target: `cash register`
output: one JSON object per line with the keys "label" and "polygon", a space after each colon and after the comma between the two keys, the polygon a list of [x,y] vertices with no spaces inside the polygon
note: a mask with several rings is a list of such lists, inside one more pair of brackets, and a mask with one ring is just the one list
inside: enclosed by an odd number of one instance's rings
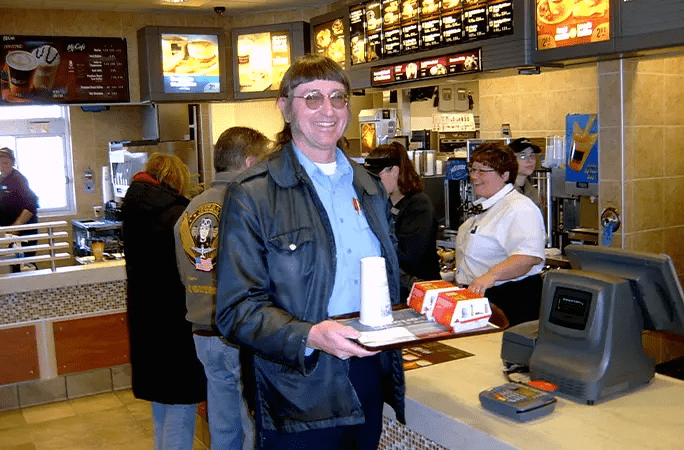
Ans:
{"label": "cash register", "polygon": [[519,325],[504,332],[501,356],[506,364],[528,365],[531,379],[550,382],[558,386],[556,393],[564,397],[581,403],[592,404],[627,394],[649,383],[655,372],[655,360],[644,353],[642,342],[642,330],[659,330],[684,335],[684,294],[673,263],[669,256],[600,246],[570,245],[565,248],[572,269],[553,270],[546,273],[544,279],[540,317],[539,321]]}

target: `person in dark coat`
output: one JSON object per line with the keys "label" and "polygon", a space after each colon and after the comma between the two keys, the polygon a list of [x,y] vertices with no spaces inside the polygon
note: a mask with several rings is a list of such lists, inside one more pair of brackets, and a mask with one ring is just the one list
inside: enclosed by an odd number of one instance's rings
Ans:
{"label": "person in dark coat", "polygon": [[[14,168],[15,160],[14,151],[4,146],[0,151],[0,226],[11,226],[37,223],[38,198],[30,188],[26,177]],[[18,234],[23,235],[36,234],[38,230],[24,230]],[[20,265],[11,265],[11,272],[20,272]],[[24,257],[34,256],[36,252],[25,252]],[[35,245],[37,241],[28,241],[26,245]]]}
{"label": "person in dark coat", "polygon": [[176,156],[154,153],[148,159],[145,171],[135,175],[122,204],[122,225],[127,277],[127,306],[132,372],[132,386],[135,397],[152,402],[154,428],[155,450],[176,449],[192,449],[197,403],[206,400],[206,380],[203,368],[196,355],[191,323],[186,320],[185,292],[177,267],[175,252],[174,225],[190,201],[184,196],[189,184],[189,172],[187,166]]}
{"label": "person in dark coat", "polygon": [[427,194],[423,192],[424,183],[409,159],[405,147],[397,142],[381,145],[368,154],[364,164],[369,171],[379,176],[389,196],[392,206],[392,213],[395,218],[395,232],[398,242],[398,258],[402,274],[401,294],[403,299],[408,299],[413,281],[420,280],[440,280],[439,258],[436,243],[438,228],[438,222],[435,208]]}

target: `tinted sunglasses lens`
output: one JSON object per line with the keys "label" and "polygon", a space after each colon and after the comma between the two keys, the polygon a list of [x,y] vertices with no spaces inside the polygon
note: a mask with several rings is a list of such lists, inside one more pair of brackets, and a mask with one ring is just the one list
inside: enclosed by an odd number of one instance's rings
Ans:
{"label": "tinted sunglasses lens", "polygon": [[347,99],[346,95],[342,94],[333,94],[329,97],[331,103],[334,108],[339,109],[345,108],[347,105]]}
{"label": "tinted sunglasses lens", "polygon": [[305,101],[308,108],[314,110],[319,108],[322,106],[324,97],[322,94],[318,93],[311,93],[305,97]]}

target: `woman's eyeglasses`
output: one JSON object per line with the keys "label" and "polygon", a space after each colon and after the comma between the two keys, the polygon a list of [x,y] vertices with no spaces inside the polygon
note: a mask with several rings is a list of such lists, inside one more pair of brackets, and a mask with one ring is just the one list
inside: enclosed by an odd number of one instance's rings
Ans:
{"label": "woman's eyeglasses", "polygon": [[535,159],[536,159],[536,154],[534,153],[517,153],[516,156],[518,160]]}
{"label": "woman's eyeglasses", "polygon": [[495,169],[486,169],[476,168],[470,165],[468,167],[468,171],[471,175],[474,174],[481,175],[479,174],[494,172],[497,170]]}
{"label": "woman's eyeglasses", "polygon": [[[304,99],[307,107],[312,110],[317,110],[323,105],[326,95],[319,92],[311,92],[303,96],[297,96],[293,95],[290,97]],[[341,92],[334,92],[327,96],[332,106],[336,109],[344,109],[348,104],[349,96]]]}

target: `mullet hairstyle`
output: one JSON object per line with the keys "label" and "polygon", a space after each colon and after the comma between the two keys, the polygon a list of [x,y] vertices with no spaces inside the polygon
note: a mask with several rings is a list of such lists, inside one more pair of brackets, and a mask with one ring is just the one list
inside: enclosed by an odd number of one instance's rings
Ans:
{"label": "mullet hairstyle", "polygon": [[[318,80],[334,81],[343,84],[346,95],[350,93],[351,87],[350,82],[346,73],[339,64],[327,56],[312,54],[308,54],[297,58],[285,73],[281,82],[278,97],[285,99],[285,110],[283,113],[285,117],[289,117],[291,113],[293,99],[292,95],[294,91],[299,85]],[[276,147],[280,148],[287,143],[292,140],[292,132],[290,123],[286,121],[284,127],[276,136]],[[349,103],[346,108],[351,112]]]}

